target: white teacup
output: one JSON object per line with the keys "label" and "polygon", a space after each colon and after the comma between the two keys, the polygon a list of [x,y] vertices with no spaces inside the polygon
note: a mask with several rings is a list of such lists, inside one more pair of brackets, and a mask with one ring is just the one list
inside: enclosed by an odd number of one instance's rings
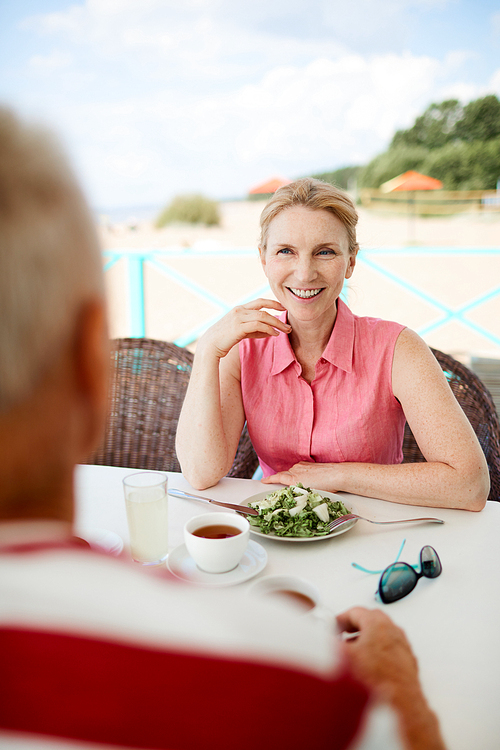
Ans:
{"label": "white teacup", "polygon": [[320,602],[320,597],[318,589],[310,582],[297,576],[283,575],[264,576],[256,582],[250,589],[251,594],[268,597],[278,601],[282,601],[284,605],[291,607],[298,613],[316,615],[323,611]]}
{"label": "white teacup", "polygon": [[234,569],[240,562],[248,545],[249,537],[249,524],[246,518],[235,513],[215,512],[197,516],[189,520],[184,526],[184,539],[189,554],[194,560],[199,568],[210,573],[222,573]]}

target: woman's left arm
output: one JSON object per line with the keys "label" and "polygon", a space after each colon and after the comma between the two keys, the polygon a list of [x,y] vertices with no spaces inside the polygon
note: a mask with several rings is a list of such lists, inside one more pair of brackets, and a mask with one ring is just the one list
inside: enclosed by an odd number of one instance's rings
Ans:
{"label": "woman's left arm", "polygon": [[289,470],[267,478],[266,483],[292,484],[300,481],[305,485],[329,491],[341,491],[403,503],[427,506],[457,508],[478,511],[483,508],[489,493],[489,471],[484,455],[473,429],[453,394],[437,361],[428,347],[418,335],[409,329],[404,329],[399,336],[395,348],[392,375],[393,393],[400,403],[418,445],[427,462],[390,465],[355,463],[321,464],[301,462]]}

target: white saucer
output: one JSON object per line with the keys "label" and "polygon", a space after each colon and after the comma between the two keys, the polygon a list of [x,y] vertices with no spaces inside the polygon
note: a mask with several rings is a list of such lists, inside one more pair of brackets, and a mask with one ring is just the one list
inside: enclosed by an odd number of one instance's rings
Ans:
{"label": "white saucer", "polygon": [[243,582],[253,577],[263,570],[267,563],[267,554],[264,548],[257,542],[250,540],[242,559],[236,568],[225,573],[209,573],[200,569],[188,553],[185,544],[176,547],[167,557],[167,568],[178,578],[193,583],[213,587],[219,587],[235,585]]}
{"label": "white saucer", "polygon": [[116,533],[104,529],[84,527],[85,528],[77,528],[76,532],[78,536],[88,542],[92,549],[112,555],[117,557],[122,552],[124,545],[122,538]]}

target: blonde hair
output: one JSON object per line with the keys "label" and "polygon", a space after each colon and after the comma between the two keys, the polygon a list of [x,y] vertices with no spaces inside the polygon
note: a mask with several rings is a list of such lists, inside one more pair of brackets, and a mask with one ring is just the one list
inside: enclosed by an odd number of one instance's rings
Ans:
{"label": "blonde hair", "polygon": [[91,215],[71,169],[53,137],[42,128],[25,124],[8,109],[0,107],[0,412],[4,412],[24,396],[28,395],[74,328],[77,313],[83,301],[103,295],[102,262],[100,249]]}
{"label": "blonde hair", "polygon": [[359,248],[356,238],[356,226],[358,219],[358,215],[352,199],[342,190],[328,183],[312,178],[302,178],[278,189],[263,209],[260,220],[261,232],[259,247],[265,253],[270,223],[282,211],[295,206],[303,206],[315,210],[325,210],[335,215],[343,224],[347,232],[349,253],[354,256]]}

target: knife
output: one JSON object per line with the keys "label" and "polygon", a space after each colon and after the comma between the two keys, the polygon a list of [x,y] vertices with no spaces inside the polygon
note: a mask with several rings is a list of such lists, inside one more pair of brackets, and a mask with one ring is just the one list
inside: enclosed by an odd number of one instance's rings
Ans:
{"label": "knife", "polygon": [[168,488],[168,494],[174,497],[192,499],[213,504],[233,510],[242,513],[255,516],[259,516],[259,512],[256,509],[246,506],[222,502],[202,496],[188,493],[181,490]]}

